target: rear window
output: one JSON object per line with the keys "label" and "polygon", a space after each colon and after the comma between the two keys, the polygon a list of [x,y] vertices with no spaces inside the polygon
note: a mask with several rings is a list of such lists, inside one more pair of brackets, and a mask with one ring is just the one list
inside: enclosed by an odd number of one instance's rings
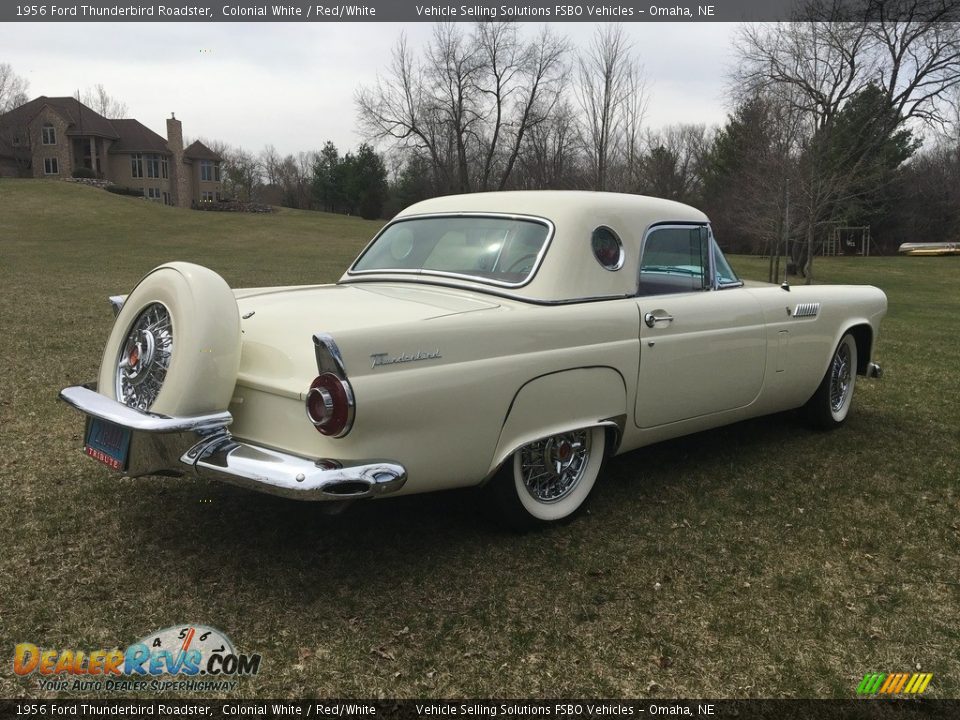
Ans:
{"label": "rear window", "polygon": [[352,266],[350,273],[390,272],[453,275],[504,285],[522,285],[532,277],[546,250],[551,229],[546,222],[531,218],[457,215],[401,219],[386,227]]}

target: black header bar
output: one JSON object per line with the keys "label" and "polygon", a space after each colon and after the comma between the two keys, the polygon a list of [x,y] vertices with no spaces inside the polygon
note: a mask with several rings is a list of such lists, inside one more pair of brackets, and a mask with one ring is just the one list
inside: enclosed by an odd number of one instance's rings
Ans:
{"label": "black header bar", "polygon": [[594,719],[614,720],[662,717],[698,718],[702,720],[809,720],[827,720],[855,718],[861,720],[911,718],[935,719],[960,717],[960,700],[915,700],[863,698],[847,700],[688,700],[653,699],[609,700],[595,699],[511,700],[234,700],[230,699],[166,700],[115,699],[111,700],[0,700],[0,717],[45,720],[52,718],[193,718],[258,720],[268,718],[389,718],[416,720],[456,718],[514,720],[531,718]]}
{"label": "black header bar", "polygon": [[170,0],[166,2],[119,0],[59,0],[55,2],[12,2],[5,0],[0,6],[0,22],[309,22],[324,23],[347,22],[464,22],[509,20],[527,22],[720,22],[818,19],[818,5],[836,11],[839,6],[854,16],[880,8],[885,15],[919,9],[921,14],[946,12],[953,19],[959,19],[956,0],[910,0],[894,2],[870,2],[866,0],[832,0],[823,4],[806,0],[709,0],[665,2],[646,0],[468,0],[462,3],[424,0],[362,0],[358,2],[286,0],[272,3],[250,1]]}

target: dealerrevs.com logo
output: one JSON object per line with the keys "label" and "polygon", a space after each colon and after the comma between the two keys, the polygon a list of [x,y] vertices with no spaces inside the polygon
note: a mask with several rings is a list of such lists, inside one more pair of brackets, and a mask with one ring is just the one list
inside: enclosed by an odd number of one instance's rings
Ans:
{"label": "dealerrevs.com logo", "polygon": [[125,648],[84,650],[44,648],[32,643],[19,643],[14,647],[14,674],[21,677],[36,676],[39,689],[47,691],[74,691],[159,692],[171,690],[184,691],[228,691],[236,688],[240,678],[257,675],[262,655],[238,653],[229,638],[219,630],[205,625],[186,624],[169,627],[151,634]]}

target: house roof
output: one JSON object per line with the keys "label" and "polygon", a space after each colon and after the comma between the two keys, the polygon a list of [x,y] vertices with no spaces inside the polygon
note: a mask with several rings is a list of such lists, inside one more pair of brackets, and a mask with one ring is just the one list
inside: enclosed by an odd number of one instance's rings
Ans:
{"label": "house roof", "polygon": [[118,138],[118,133],[109,120],[73,97],[53,97],[41,96],[14,109],[0,117],[0,123],[26,126],[46,106],[51,107],[68,122],[67,135],[97,135],[113,139]]}
{"label": "house roof", "polygon": [[[54,97],[40,96],[0,116],[0,129],[25,127],[46,107],[50,107],[64,118],[68,125],[65,133],[70,136],[99,136],[114,140],[109,152],[113,154],[136,152],[170,153],[167,140],[135,119],[108,119],[72,97]],[[191,147],[198,146],[198,154],[204,151],[215,159],[220,159],[201,143],[194,143]],[[207,160],[207,155],[196,155]]]}
{"label": "house roof", "polygon": [[151,130],[135,119],[118,119],[110,121],[118,133],[118,140],[110,147],[109,154],[137,152],[151,152],[169,154],[170,152],[167,142],[162,136]]}
{"label": "house roof", "polygon": [[199,141],[195,141],[185,149],[184,156],[191,159],[221,161],[222,157]]}

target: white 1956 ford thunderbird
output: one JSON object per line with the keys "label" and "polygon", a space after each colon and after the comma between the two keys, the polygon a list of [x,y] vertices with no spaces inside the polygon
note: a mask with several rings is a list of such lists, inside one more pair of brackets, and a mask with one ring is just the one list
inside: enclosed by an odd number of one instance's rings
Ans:
{"label": "white 1956 ford thunderbird", "polygon": [[128,296],[111,297],[117,317],[102,358],[97,384],[64,388],[60,397],[86,415],[85,453],[124,475],[199,475],[290,498],[333,502],[486,484],[513,525],[536,525],[568,518],[582,506],[596,482],[603,458],[655,442],[765,414],[801,407],[819,428],[840,426],[849,412],[857,375],[878,376],[881,369],[871,360],[887,298],[877,287],[816,285],[790,288],[740,280],[720,252],[705,214],[683,204],[640,196],[602,193],[545,191],[490,193],[435,198],[405,209],[380,231],[336,284],[232,290],[218,274],[197,265],[174,262],[148,272]]}

